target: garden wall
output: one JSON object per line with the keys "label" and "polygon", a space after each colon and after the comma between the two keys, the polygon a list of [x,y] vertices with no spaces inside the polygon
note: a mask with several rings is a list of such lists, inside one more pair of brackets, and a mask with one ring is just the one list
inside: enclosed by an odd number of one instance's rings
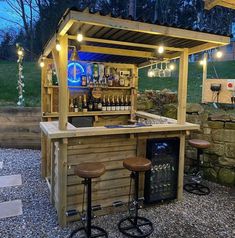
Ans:
{"label": "garden wall", "polygon": [[0,147],[7,148],[25,148],[40,149],[40,130],[39,123],[41,119],[41,113],[40,108],[0,108]]}

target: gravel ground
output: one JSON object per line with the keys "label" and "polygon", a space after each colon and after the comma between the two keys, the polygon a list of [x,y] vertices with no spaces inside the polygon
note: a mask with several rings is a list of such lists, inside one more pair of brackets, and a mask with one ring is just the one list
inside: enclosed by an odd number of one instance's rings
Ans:
{"label": "gravel ground", "polygon": [[[0,172],[0,175],[22,174],[23,186],[0,188],[0,202],[17,199],[21,199],[23,204],[23,215],[16,217],[0,219],[0,238],[14,238],[19,237],[46,238],[67,237],[70,232],[81,223],[75,223],[71,224],[65,229],[61,229],[57,223],[56,212],[49,201],[49,195],[46,183],[40,176],[40,151],[30,150],[4,149],[0,149],[0,161],[4,162],[3,168]],[[234,198],[229,188],[209,183],[212,193],[207,196],[197,196],[185,193],[184,202],[177,202],[141,210],[140,214],[152,220],[154,224],[154,234],[150,237],[158,237],[165,238],[169,237],[202,238],[213,238],[220,237],[222,238],[235,237],[235,209]],[[118,215],[105,216],[94,219],[94,223],[99,225],[108,231],[110,238],[119,238],[124,237],[117,231],[117,222],[126,214],[116,214]]]}

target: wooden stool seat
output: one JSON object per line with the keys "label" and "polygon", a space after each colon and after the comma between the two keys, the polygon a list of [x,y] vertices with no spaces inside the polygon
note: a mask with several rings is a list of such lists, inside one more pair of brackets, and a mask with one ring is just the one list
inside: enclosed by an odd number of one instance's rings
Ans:
{"label": "wooden stool seat", "polygon": [[131,171],[139,172],[143,172],[148,171],[151,167],[151,161],[145,158],[137,157],[132,157],[125,159],[123,162],[123,166],[127,169]]}
{"label": "wooden stool seat", "polygon": [[93,163],[82,163],[76,166],[74,171],[77,176],[84,178],[97,178],[104,174],[105,170],[105,166],[101,163],[91,162]]}
{"label": "wooden stool seat", "polygon": [[193,147],[197,148],[198,149],[206,149],[210,147],[210,142],[204,140],[196,139],[191,139],[190,141],[189,139],[189,144]]}

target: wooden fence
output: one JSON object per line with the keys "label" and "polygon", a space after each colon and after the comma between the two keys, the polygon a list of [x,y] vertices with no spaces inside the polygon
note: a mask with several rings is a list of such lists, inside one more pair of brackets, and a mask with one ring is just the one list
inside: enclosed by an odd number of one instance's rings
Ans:
{"label": "wooden fence", "polygon": [[39,123],[41,119],[41,112],[40,108],[0,108],[0,147],[7,148],[21,148],[40,149],[40,130]]}

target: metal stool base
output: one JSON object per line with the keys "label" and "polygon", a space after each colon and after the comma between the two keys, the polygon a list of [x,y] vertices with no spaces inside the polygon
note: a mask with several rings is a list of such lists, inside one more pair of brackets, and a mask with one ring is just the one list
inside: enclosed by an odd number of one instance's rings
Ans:
{"label": "metal stool base", "polygon": [[193,194],[202,196],[203,195],[208,195],[210,193],[210,189],[206,186],[199,183],[189,183],[184,185],[184,190],[188,192]]}
{"label": "metal stool base", "polygon": [[86,228],[84,227],[79,228],[75,230],[70,234],[69,238],[75,237],[74,236],[75,234],[79,232],[82,232],[80,233],[85,235],[84,236],[80,236],[79,234],[79,238],[81,237],[82,238],[90,238],[103,237],[108,238],[108,234],[107,233],[104,229],[97,226],[93,226],[92,224],[91,229],[91,236],[88,237],[86,232]]}
{"label": "metal stool base", "polygon": [[[136,216],[138,217],[132,216],[124,218],[118,223],[118,228],[120,232],[129,237],[140,238],[148,237],[153,231],[153,225],[151,221],[150,222],[147,218]],[[138,222],[135,222],[136,221]]]}

